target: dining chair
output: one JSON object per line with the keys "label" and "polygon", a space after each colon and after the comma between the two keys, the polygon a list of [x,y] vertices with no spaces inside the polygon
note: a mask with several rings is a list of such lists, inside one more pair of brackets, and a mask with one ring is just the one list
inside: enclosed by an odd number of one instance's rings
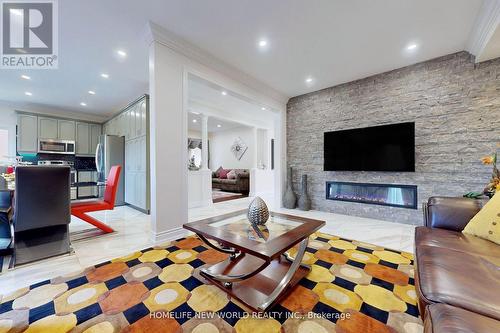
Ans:
{"label": "dining chair", "polygon": [[76,217],[83,220],[88,223],[93,225],[106,233],[114,232],[113,229],[104,223],[86,214],[92,212],[106,210],[113,210],[115,205],[116,195],[119,183],[121,170],[121,166],[117,165],[111,167],[107,179],[103,200],[95,200],[76,202],[71,205],[71,214]]}
{"label": "dining chair", "polygon": [[70,209],[70,168],[66,166],[18,166],[16,170],[13,223],[14,231],[14,265],[22,264],[70,252],[69,224],[71,220]]}
{"label": "dining chair", "polygon": [[4,255],[11,254],[12,233],[9,218],[11,210],[11,197],[9,192],[0,192],[0,256]]}

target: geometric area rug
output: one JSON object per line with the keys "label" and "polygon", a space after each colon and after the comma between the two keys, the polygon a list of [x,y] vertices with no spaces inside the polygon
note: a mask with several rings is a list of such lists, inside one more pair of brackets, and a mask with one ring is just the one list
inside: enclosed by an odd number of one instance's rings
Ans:
{"label": "geometric area rug", "polygon": [[[195,333],[230,332],[244,333],[315,332],[369,333],[422,332],[423,328],[418,310],[414,284],[413,254],[388,249],[323,233],[317,232],[311,236],[303,262],[310,265],[313,269],[288,295],[263,314],[253,314],[241,303],[216,287],[205,282],[196,272],[199,267],[224,260],[227,256],[210,248],[197,237],[188,237],[90,267],[81,272],[55,278],[32,285],[0,298],[0,332],[148,332],[191,332]],[[292,258],[297,248],[292,248],[289,253]]]}

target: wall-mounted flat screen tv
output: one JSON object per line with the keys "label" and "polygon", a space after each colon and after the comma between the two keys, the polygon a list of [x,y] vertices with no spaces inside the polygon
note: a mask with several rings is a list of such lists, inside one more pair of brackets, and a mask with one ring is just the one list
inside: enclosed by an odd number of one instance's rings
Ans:
{"label": "wall-mounted flat screen tv", "polygon": [[390,171],[411,172],[415,172],[415,123],[413,122],[395,124],[371,127],[328,132],[324,132],[324,171]]}

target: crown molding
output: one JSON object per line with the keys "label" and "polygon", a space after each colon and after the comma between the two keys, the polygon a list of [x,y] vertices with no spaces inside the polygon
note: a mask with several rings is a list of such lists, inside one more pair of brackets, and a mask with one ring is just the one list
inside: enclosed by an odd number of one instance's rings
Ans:
{"label": "crown molding", "polygon": [[211,54],[168,30],[153,22],[149,21],[146,29],[145,38],[149,46],[154,42],[159,43],[185,56],[190,59],[215,70],[245,85],[253,90],[274,100],[284,105],[288,102],[290,97],[265,84],[237,68],[222,61]]}
{"label": "crown molding", "polygon": [[469,37],[467,44],[467,49],[471,54],[475,56],[476,62],[479,62],[480,57],[486,46],[500,23],[500,0],[484,0],[477,17],[475,21],[474,27]]}

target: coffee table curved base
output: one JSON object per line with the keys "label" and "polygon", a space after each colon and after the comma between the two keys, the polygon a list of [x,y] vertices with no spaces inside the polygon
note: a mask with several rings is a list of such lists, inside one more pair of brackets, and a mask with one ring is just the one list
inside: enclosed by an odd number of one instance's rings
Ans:
{"label": "coffee table curved base", "polygon": [[308,238],[306,238],[299,243],[299,248],[293,261],[283,255],[278,259],[270,261],[266,261],[243,253],[235,259],[230,257],[224,261],[205,268],[199,268],[200,275],[213,283],[254,310],[260,312],[265,311],[280,299],[310,271],[310,266],[301,263],[308,243]]}

